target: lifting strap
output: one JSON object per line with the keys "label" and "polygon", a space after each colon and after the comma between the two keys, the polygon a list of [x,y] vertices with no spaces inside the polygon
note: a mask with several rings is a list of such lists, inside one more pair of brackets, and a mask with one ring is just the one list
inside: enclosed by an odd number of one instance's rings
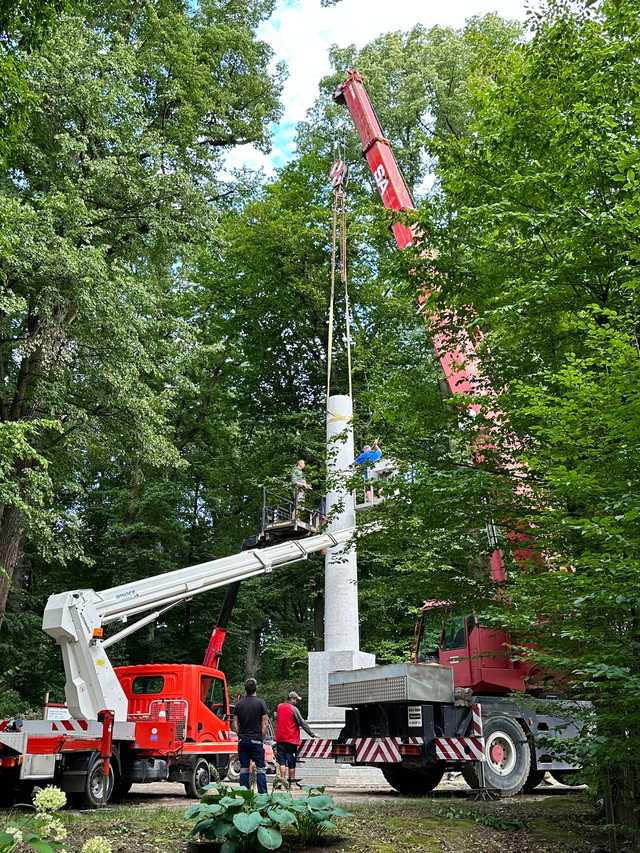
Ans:
{"label": "lifting strap", "polygon": [[342,160],[337,160],[332,167],[330,174],[333,190],[332,219],[332,235],[330,289],[328,326],[326,395],[328,400],[330,395],[333,360],[333,336],[334,328],[336,273],[339,263],[339,277],[344,288],[345,300],[345,330],[348,384],[348,394],[352,396],[351,330],[350,311],[348,288],[346,198],[345,186],[347,175],[347,166]]}

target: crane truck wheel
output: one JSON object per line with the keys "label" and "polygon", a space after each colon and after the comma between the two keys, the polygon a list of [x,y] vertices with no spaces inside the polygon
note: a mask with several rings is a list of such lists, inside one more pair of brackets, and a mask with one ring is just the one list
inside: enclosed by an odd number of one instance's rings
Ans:
{"label": "crane truck wheel", "polygon": [[389,765],[381,768],[386,781],[400,794],[412,796],[419,796],[428,794],[438,785],[444,774],[444,766],[436,765],[432,767],[421,769],[406,768],[399,765]]}
{"label": "crane truck wheel", "polygon": [[211,783],[211,773],[208,760],[205,758],[201,758],[195,761],[189,780],[184,783],[186,793],[187,797],[196,799],[200,797],[205,787]]}
{"label": "crane truck wheel", "polygon": [[227,781],[232,782],[238,782],[240,777],[240,761],[237,753],[230,756],[225,775]]}
{"label": "crane truck wheel", "polygon": [[104,779],[102,769],[102,761],[99,755],[95,754],[90,760],[88,770],[84,777],[83,790],[70,794],[73,804],[81,808],[88,808],[92,809],[99,808],[108,803],[113,793],[115,779],[113,765],[110,765],[106,796],[104,790]]}
{"label": "crane truck wheel", "polygon": [[[517,721],[506,717],[493,717],[484,722],[485,753],[484,772],[486,787],[496,791],[502,797],[511,797],[521,792],[530,778],[532,767],[532,759],[531,748],[523,728]],[[476,763],[468,762],[462,765],[462,775],[469,786],[476,789],[480,787],[480,777]]]}

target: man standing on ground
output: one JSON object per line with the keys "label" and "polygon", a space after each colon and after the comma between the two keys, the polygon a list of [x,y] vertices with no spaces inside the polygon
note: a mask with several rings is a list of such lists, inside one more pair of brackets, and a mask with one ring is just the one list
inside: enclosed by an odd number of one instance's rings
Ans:
{"label": "man standing on ground", "polygon": [[246,694],[235,706],[233,723],[239,739],[238,744],[238,752],[240,764],[240,786],[250,789],[250,764],[253,760],[256,769],[257,779],[257,788],[259,793],[267,793],[267,788],[264,747],[264,739],[267,733],[269,720],[267,707],[264,701],[256,696],[257,684],[255,678],[248,678],[245,682],[245,690]]}
{"label": "man standing on ground", "polygon": [[287,781],[287,769],[289,783],[296,781],[296,768],[297,752],[301,742],[300,731],[301,727],[310,737],[316,737],[302,716],[297,706],[301,698],[294,690],[288,694],[288,701],[278,704],[275,736],[276,742],[276,748],[280,777],[283,783]]}

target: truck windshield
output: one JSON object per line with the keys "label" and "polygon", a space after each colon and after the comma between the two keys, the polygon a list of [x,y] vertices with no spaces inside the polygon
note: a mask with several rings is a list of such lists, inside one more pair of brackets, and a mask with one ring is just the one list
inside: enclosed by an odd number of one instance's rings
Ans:
{"label": "truck windshield", "polygon": [[458,649],[466,645],[465,617],[452,617],[446,621],[444,628],[441,647],[445,650],[449,650]]}
{"label": "truck windshield", "polygon": [[420,620],[416,659],[417,663],[438,662],[438,648],[440,637],[442,630],[442,613],[436,609],[424,613]]}

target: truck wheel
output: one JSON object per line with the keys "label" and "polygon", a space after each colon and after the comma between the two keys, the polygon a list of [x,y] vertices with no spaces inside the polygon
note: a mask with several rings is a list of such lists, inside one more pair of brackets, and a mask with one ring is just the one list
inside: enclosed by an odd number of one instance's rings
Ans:
{"label": "truck wheel", "polygon": [[401,766],[392,765],[382,767],[382,772],[387,782],[400,794],[412,796],[420,796],[431,792],[440,782],[444,774],[444,768],[439,765],[422,769],[405,768]]}
{"label": "truck wheel", "polygon": [[[530,775],[532,762],[531,749],[523,729],[517,721],[504,717],[488,718],[484,725],[485,752],[484,773],[486,786],[496,791],[503,797],[511,797],[522,791]],[[481,785],[476,763],[466,762],[462,766],[462,773],[465,780],[471,788],[477,788]]]}
{"label": "truck wheel", "polygon": [[103,787],[104,781],[102,770],[102,762],[98,754],[89,762],[89,769],[84,778],[84,787],[82,791],[75,793],[71,795],[73,803],[79,807],[92,809],[99,808],[107,804],[111,798],[114,787],[114,771],[112,763],[110,766],[106,797],[105,799]]}
{"label": "truck wheel", "polygon": [[230,756],[226,771],[226,780],[235,783],[239,781],[240,775],[240,762],[239,757],[236,753]]}
{"label": "truck wheel", "polygon": [[194,764],[189,780],[184,783],[186,793],[187,797],[194,798],[199,798],[203,792],[203,790],[211,781],[211,774],[208,761],[204,758],[200,758]]}

